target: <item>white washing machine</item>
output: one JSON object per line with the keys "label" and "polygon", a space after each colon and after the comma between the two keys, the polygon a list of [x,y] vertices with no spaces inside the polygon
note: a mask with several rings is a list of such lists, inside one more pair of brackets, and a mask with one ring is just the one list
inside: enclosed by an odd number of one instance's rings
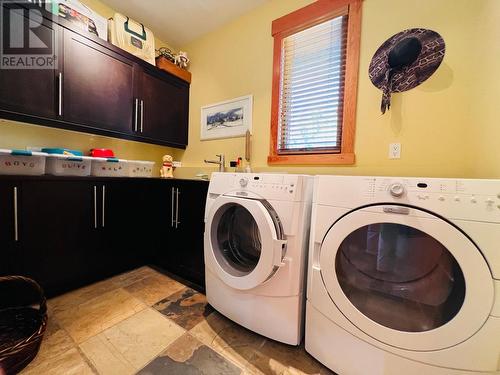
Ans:
{"label": "white washing machine", "polygon": [[208,302],[219,312],[248,329],[275,340],[298,346],[303,336],[306,262],[307,258],[313,178],[309,176],[280,174],[230,173],[213,173],[209,186],[205,214],[205,235],[204,239],[206,280],[206,291]]}
{"label": "white washing machine", "polygon": [[408,375],[497,374],[500,369],[500,180],[470,180],[448,179],[318,176],[315,181],[312,217],[306,315],[306,350],[324,364],[341,375]]}

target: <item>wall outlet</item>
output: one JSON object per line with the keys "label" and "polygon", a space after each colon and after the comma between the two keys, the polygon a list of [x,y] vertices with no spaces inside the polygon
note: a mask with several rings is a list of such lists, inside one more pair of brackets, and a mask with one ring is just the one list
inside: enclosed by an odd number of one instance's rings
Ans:
{"label": "wall outlet", "polygon": [[401,143],[391,143],[389,146],[389,159],[400,159],[401,155]]}

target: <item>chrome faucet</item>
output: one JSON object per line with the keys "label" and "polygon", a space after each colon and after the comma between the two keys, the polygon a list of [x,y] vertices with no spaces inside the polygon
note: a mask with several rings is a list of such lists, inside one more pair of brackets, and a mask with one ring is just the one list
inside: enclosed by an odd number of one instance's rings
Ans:
{"label": "chrome faucet", "polygon": [[219,154],[221,155],[215,155],[220,159],[218,160],[204,160],[205,163],[213,164],[217,164],[219,167],[219,172],[225,172],[225,155],[223,154]]}

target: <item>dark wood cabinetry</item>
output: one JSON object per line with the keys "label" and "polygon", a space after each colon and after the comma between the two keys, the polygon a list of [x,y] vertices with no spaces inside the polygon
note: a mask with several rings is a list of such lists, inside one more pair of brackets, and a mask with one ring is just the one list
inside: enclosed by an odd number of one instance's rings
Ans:
{"label": "dark wood cabinetry", "polygon": [[[10,69],[2,68],[0,71],[0,108],[4,110],[16,113],[24,113],[34,116],[52,119],[56,117],[58,109],[57,71],[54,69]],[[58,25],[44,19],[37,32],[41,40],[50,40],[57,51],[60,47],[60,36],[61,30]],[[13,49],[11,52],[23,56],[27,51],[27,47]],[[2,3],[5,8],[2,14],[5,18],[8,11],[6,4]],[[26,18],[27,14],[25,13],[21,16]],[[16,10],[16,12],[21,12],[21,10]],[[11,30],[15,32],[18,30]],[[6,38],[3,40],[10,40]]]}
{"label": "dark wood cabinetry", "polygon": [[92,184],[87,182],[57,181],[23,181],[18,189],[18,222],[19,228],[18,239],[12,258],[12,268],[14,274],[26,275],[39,281],[49,294],[59,293],[80,286],[80,280],[92,278],[92,263],[98,260],[92,257],[87,257],[87,252],[91,252],[98,234],[94,225],[94,209]]}
{"label": "dark wood cabinetry", "polygon": [[141,135],[148,138],[169,141],[180,146],[187,144],[189,96],[189,87],[184,83],[177,79],[169,79],[161,78],[153,72],[144,70],[139,73],[139,89],[141,126],[140,127]]}
{"label": "dark wood cabinetry", "polygon": [[104,244],[107,261],[113,263],[111,268],[115,271],[122,271],[134,268],[144,264],[151,252],[155,224],[150,216],[155,207],[154,196],[150,194],[150,182],[129,180],[125,183],[117,181],[105,183],[101,187],[103,193],[102,198],[104,206],[101,225],[104,233]]}
{"label": "dark wood cabinetry", "polygon": [[65,28],[64,33],[63,54],[64,68],[62,73],[63,77],[63,85],[62,116],[66,121],[87,126],[124,134],[131,133],[133,129],[133,101],[134,97],[133,88],[133,82],[134,66],[133,62],[116,53],[106,49],[94,42]]}
{"label": "dark wood cabinetry", "polygon": [[181,148],[185,148],[188,140],[189,83],[148,63],[109,43],[90,34],[82,33],[75,29],[73,25],[65,20],[44,13],[43,23],[36,32],[51,40],[57,59],[55,69],[0,69],[0,117],[55,127],[104,135]]}
{"label": "dark wood cabinetry", "polygon": [[208,183],[199,181],[187,181],[173,180],[168,182],[167,189],[169,193],[169,197],[163,197],[162,204],[169,209],[169,215],[163,218],[162,225],[164,232],[168,234],[169,242],[161,245],[155,249],[156,253],[155,263],[164,268],[200,286],[204,287],[204,262],[203,245],[204,221],[204,212]]}
{"label": "dark wood cabinetry", "polygon": [[0,186],[0,275],[4,275],[7,274],[11,264],[11,259],[13,248],[16,242],[16,222],[15,209],[17,190],[16,184],[10,183],[2,183]]}
{"label": "dark wood cabinetry", "polygon": [[112,178],[0,177],[0,274],[20,274],[35,278],[44,288],[48,296],[52,296],[149,263],[166,270],[202,288],[204,287],[203,240],[203,215],[208,183],[199,181],[175,180]]}

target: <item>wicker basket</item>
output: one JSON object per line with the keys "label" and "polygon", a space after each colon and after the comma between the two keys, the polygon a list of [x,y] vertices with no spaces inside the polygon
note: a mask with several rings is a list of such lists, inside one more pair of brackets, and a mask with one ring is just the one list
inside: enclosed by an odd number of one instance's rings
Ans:
{"label": "wicker basket", "polygon": [[[9,374],[16,374],[29,364],[37,355],[47,324],[47,316],[46,299],[41,288],[34,280],[20,276],[0,277],[0,369]],[[33,307],[38,304],[38,308]]]}

